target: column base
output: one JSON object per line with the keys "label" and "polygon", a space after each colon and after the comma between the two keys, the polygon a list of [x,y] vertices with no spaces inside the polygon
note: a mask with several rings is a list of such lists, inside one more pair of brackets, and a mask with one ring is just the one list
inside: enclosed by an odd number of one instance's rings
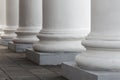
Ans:
{"label": "column base", "polygon": [[8,45],[8,49],[15,52],[26,52],[27,47],[28,48],[32,48],[33,44],[14,44],[13,42],[9,42]]}
{"label": "column base", "polygon": [[80,53],[49,53],[39,52],[35,52],[35,51],[31,49],[27,49],[26,52],[26,58],[38,64],[39,65],[59,65],[64,62],[69,61],[74,61],[76,55]]}
{"label": "column base", "polygon": [[0,39],[0,44],[6,46],[8,46],[8,43],[12,41],[14,39]]}
{"label": "column base", "polygon": [[90,71],[81,69],[77,66],[75,62],[66,62],[62,64],[62,71],[63,69],[62,75],[68,79],[71,80],[120,80],[120,72],[114,72],[100,71]]}

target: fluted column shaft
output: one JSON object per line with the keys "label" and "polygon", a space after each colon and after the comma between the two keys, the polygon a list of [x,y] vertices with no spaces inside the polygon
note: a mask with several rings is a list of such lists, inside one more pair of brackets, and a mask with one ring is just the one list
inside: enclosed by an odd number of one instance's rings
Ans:
{"label": "fluted column shaft", "polygon": [[[33,48],[34,48],[35,51],[44,52],[79,52],[85,48],[81,45],[81,42],[82,38],[86,36],[89,31],[89,27],[88,29],[89,23],[89,18],[88,20],[89,14],[89,10],[83,8],[89,8],[81,4],[81,0],[43,0],[43,28],[39,34],[38,37],[40,40],[39,44],[35,44]],[[83,1],[86,2],[86,0]],[[83,12],[81,11],[82,9],[83,11]],[[85,4],[88,5],[90,4]]]}
{"label": "fluted column shaft", "polygon": [[3,30],[6,25],[6,0],[0,0],[0,37],[3,33]]}
{"label": "fluted column shaft", "polygon": [[88,50],[84,53],[77,56],[76,59],[77,64],[82,68],[91,70],[110,71],[120,71],[120,14],[120,8],[119,10],[120,4],[119,6],[120,2],[119,0],[92,0],[92,26],[92,31],[86,39],[82,42],[83,44],[87,49]]}
{"label": "fluted column shaft", "polygon": [[19,0],[6,0],[6,27],[4,29],[4,35],[1,37],[4,39],[12,39],[16,37],[16,36],[15,32],[18,27],[18,21],[19,15],[18,17],[19,11]]}
{"label": "fluted column shaft", "polygon": [[17,34],[17,39],[14,40],[15,43],[21,43],[19,44],[24,43],[33,43],[37,41],[38,41],[37,36],[36,38],[37,32],[38,34],[42,26],[42,6],[41,8],[42,4],[42,1],[40,0],[20,0],[20,4],[19,9],[20,7],[19,18],[20,16],[19,21],[19,27],[16,32]]}

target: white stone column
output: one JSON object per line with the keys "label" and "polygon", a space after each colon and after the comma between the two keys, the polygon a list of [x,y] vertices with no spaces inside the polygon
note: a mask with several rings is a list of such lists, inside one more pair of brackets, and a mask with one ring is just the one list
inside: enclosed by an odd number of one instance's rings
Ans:
{"label": "white stone column", "polygon": [[6,0],[0,0],[0,37],[3,33],[3,30],[6,25]]}
{"label": "white stone column", "polygon": [[5,44],[9,44],[7,43],[13,40],[11,39],[14,39],[16,36],[15,32],[18,27],[18,16],[19,12],[18,14],[19,10],[19,0],[6,0],[6,27],[4,29],[4,34],[0,37],[2,38],[4,42],[3,41],[3,45],[5,41]]}
{"label": "white stone column", "polygon": [[101,70],[106,71],[104,70],[115,71],[120,71],[120,38],[120,8],[119,10],[120,4],[119,6],[120,2],[119,0],[92,0],[92,31],[88,37],[83,42],[83,44],[87,49],[86,53],[79,55],[76,57],[76,61],[80,67],[82,67],[86,69],[95,70]]}
{"label": "white stone column", "polygon": [[[92,30],[91,32],[85,40],[83,40],[82,44],[86,47],[87,51],[80,54],[76,57],[76,61],[77,65],[73,63],[74,64],[66,63],[63,66],[64,75],[70,80],[119,80],[120,80],[120,0],[92,0],[91,9],[91,24]],[[77,76],[77,79],[76,78]]]}
{"label": "white stone column", "polygon": [[[19,27],[16,32],[17,34],[17,39],[13,40],[14,42],[14,44],[20,44],[22,46],[21,44],[23,44],[23,46],[21,50],[25,50],[27,48],[31,46],[32,47],[32,44],[38,41],[39,41],[39,40],[36,35],[40,32],[40,30],[42,27],[42,0],[20,0],[20,4],[19,8],[20,6],[19,17]],[[30,45],[30,46],[27,46],[27,44]]]}
{"label": "white stone column", "polygon": [[[86,49],[81,45],[81,41],[88,33],[90,29],[89,28],[89,8],[84,5],[82,5],[81,0],[43,0],[43,28],[39,34],[38,37],[40,40],[40,42],[36,44],[35,43],[33,47],[36,52],[37,52],[41,59],[38,59],[38,61],[35,61],[34,58],[32,59],[35,63],[36,62],[41,65],[48,65],[53,64],[51,65],[61,64],[62,61],[68,61],[73,60],[75,56],[77,53],[82,51]],[[86,1],[87,0],[82,1],[85,3]],[[44,59],[46,60],[42,60],[42,58]],[[86,5],[88,5],[87,3]]]}
{"label": "white stone column", "polygon": [[[82,8],[81,5],[79,5],[81,1],[77,0],[45,0],[43,2],[43,28],[39,34],[38,36],[40,40],[39,44],[35,44],[34,46],[34,50],[38,51],[49,52],[81,52],[82,49],[83,51],[83,46],[81,44],[81,40],[88,32],[89,31],[88,26],[89,18],[88,20],[86,19],[88,16],[88,12],[87,10],[85,14],[83,14],[81,11],[79,8],[83,9]],[[83,16],[84,15],[85,15],[85,17]],[[86,22],[84,21],[87,20]],[[85,7],[84,5],[83,7]]]}

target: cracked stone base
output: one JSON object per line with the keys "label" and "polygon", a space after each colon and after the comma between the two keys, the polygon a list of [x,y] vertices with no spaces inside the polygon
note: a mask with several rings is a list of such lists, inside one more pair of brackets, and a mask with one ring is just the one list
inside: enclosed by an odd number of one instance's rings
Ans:
{"label": "cracked stone base", "polygon": [[100,71],[90,71],[81,69],[78,67],[77,66],[75,63],[76,62],[66,62],[62,64],[62,71],[63,69],[62,74],[63,76],[70,80],[120,80],[120,72],[114,72]]}
{"label": "cracked stone base", "polygon": [[26,52],[27,47],[28,48],[32,48],[33,45],[31,44],[14,44],[13,42],[9,42],[8,45],[8,49],[15,52]]}
{"label": "cracked stone base", "polygon": [[75,57],[78,53],[49,53],[39,52],[35,52],[35,51],[31,49],[27,49],[26,52],[26,58],[38,64],[39,65],[59,65],[64,62],[69,61],[74,61]]}
{"label": "cracked stone base", "polygon": [[12,41],[12,39],[0,39],[0,44],[6,46],[8,46],[8,43]]}

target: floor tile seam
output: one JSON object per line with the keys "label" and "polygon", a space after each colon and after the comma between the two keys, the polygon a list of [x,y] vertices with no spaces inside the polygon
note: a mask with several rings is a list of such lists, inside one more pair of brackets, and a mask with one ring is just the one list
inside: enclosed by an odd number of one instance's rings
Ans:
{"label": "floor tile seam", "polygon": [[29,73],[30,73],[37,78],[41,80],[39,77],[40,76],[35,75],[35,74],[28,70],[24,69],[24,67],[19,64],[12,59],[13,58],[7,57],[10,59],[22,68]]}

